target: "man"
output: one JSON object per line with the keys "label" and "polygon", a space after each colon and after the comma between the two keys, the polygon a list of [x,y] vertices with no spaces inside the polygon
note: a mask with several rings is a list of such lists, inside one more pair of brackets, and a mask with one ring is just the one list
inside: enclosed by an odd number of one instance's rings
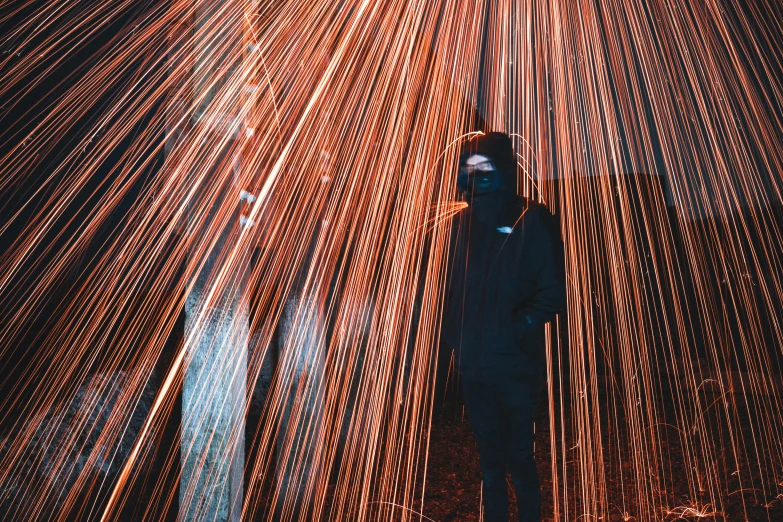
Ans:
{"label": "man", "polygon": [[562,245],[554,218],[544,206],[517,195],[517,166],[510,138],[503,133],[489,133],[472,139],[462,147],[457,185],[469,206],[456,221],[453,260],[443,334],[444,341],[459,353],[464,396],[480,454],[483,485],[484,521],[508,521],[508,503],[506,471],[510,471],[515,486],[520,521],[540,521],[540,490],[533,456],[536,403],[545,373],[544,325],[565,308],[565,293]]}

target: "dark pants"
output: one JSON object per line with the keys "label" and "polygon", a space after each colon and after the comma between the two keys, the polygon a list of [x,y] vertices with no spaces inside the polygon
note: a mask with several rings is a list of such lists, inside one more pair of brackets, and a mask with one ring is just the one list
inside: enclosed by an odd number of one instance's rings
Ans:
{"label": "dark pants", "polygon": [[468,412],[479,450],[483,484],[484,522],[508,522],[508,490],[505,472],[510,471],[515,489],[520,522],[540,522],[541,494],[534,458],[534,428],[540,384],[538,378],[499,376],[485,377],[463,376],[463,388]]}

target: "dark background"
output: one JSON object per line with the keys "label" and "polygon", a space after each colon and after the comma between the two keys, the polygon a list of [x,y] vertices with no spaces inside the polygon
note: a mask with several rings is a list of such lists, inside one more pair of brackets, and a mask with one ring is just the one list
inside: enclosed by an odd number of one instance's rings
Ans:
{"label": "dark background", "polygon": [[[51,70],[45,68],[61,56],[54,55],[25,79],[0,92],[0,159],[22,142],[53,102],[74,86],[81,74],[99,64],[106,45],[119,35],[129,33],[158,2],[137,2],[110,19],[98,30],[74,48],[61,50],[64,61]],[[461,402],[454,382],[447,382],[442,363],[439,386],[443,399],[437,402],[438,414],[433,437],[433,463],[430,495],[443,496],[442,519],[462,520],[477,505],[472,488],[476,483],[476,456],[469,430],[465,429]],[[70,288],[80,283],[91,260],[99,254],[117,227],[123,226],[126,213],[138,199],[149,176],[154,176],[163,159],[162,154],[156,165],[138,177],[133,189],[105,222],[77,265],[65,275],[29,322],[26,336],[17,339],[14,347],[5,347],[0,362],[0,399],[18,390],[18,377],[28,370],[27,363],[34,359],[40,337],[57,318],[57,307]],[[665,206],[666,224],[672,235],[659,238],[661,242],[670,241],[676,246],[678,258],[686,259],[682,241],[682,227],[712,231],[731,238],[729,232],[736,223],[759,212],[778,230],[783,230],[783,204],[770,194],[772,204],[763,208],[747,204],[733,215],[689,217],[666,200],[667,173],[626,173],[611,177],[613,182],[632,188],[628,196],[636,213],[645,208]],[[116,93],[107,90],[103,99],[95,100],[93,111],[84,117],[72,134],[34,153],[43,155],[41,169],[28,172],[18,184],[0,186],[0,225],[11,224],[0,236],[0,266],[5,267],[4,257],[39,207],[32,204],[10,221],[39,186],[40,182],[91,129],[95,120],[113,100]],[[112,179],[124,150],[133,138],[133,132],[84,187],[68,212],[59,217],[60,228],[67,230],[59,241],[64,243],[83,215],[100,202]],[[26,50],[19,47],[20,39],[7,36],[45,2],[28,2],[17,13],[11,14],[22,3],[3,3],[0,10],[0,78]],[[779,267],[763,264],[758,272],[729,274],[729,280],[716,277],[710,288],[714,301],[725,304],[728,317],[742,317],[743,310],[733,310],[726,288],[744,278],[765,281],[782,278]],[[771,319],[780,316],[783,303],[776,301],[776,306],[767,311],[764,334],[773,366],[768,370],[779,376],[781,371],[780,348],[772,330]],[[761,50],[773,66],[770,77],[758,77],[762,91],[769,92],[782,81],[780,46]],[[755,16],[750,19],[771,21],[750,29],[755,33],[768,35],[769,41],[783,15],[780,5],[771,4],[761,7],[771,9],[767,16]],[[687,318],[693,326],[693,344],[698,358],[706,358],[700,317],[695,313]],[[11,310],[17,308],[23,296],[0,302],[0,328]],[[745,371],[746,365],[741,356],[726,354],[726,370]],[[646,245],[653,257],[662,244],[649,244],[640,227],[632,232],[639,245]],[[764,231],[753,232],[741,238],[743,248],[751,249],[763,239],[754,235]],[[599,208],[603,205],[619,205],[620,201],[604,201],[593,190],[595,200],[583,202],[586,207]],[[736,344],[741,343],[738,321],[726,325],[728,337]],[[695,312],[697,296],[693,286],[686,283],[686,300]],[[610,354],[598,354],[599,364],[605,371],[614,365]],[[165,67],[165,54],[160,61],[150,63],[139,56],[139,67]],[[770,114],[783,120],[783,107],[771,103],[766,106]],[[761,172],[763,180],[780,179],[780,173]],[[683,281],[693,281],[687,265],[683,263]],[[13,411],[2,411],[4,423],[13,422]],[[779,244],[773,258],[783,259],[783,245]],[[170,343],[174,346],[182,326],[181,322]],[[464,448],[464,460],[450,457]],[[665,287],[652,290],[671,298]],[[90,2],[80,2],[78,9],[90,9]],[[745,8],[751,12],[760,6],[750,2]],[[463,499],[456,492],[462,485],[466,491]],[[153,108],[149,116],[162,109],[162,104]],[[467,503],[453,507],[456,498]],[[556,179],[554,193],[562,192]],[[448,354],[442,354],[441,361],[448,361]],[[43,39],[48,35],[41,33],[34,38]],[[656,345],[661,349],[663,340],[658,339]],[[145,121],[140,121],[139,130],[145,127]],[[597,279],[596,285],[607,284]],[[57,241],[52,237],[42,241]],[[546,470],[546,458],[541,466]]]}

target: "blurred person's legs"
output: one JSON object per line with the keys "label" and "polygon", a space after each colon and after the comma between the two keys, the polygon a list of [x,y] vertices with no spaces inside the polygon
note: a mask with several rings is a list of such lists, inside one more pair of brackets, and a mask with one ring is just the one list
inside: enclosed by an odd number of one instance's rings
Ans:
{"label": "blurred person's legs", "polygon": [[508,522],[508,496],[506,478],[506,468],[507,452],[506,427],[503,395],[503,387],[491,379],[465,376],[463,380],[464,395],[472,429],[478,446],[482,476],[482,493],[485,522]]}
{"label": "blurred person's legs", "polygon": [[540,522],[541,500],[540,486],[534,458],[534,448],[535,436],[534,425],[536,418],[539,384],[538,380],[520,377],[508,381],[507,401],[509,444],[508,449],[508,463],[515,489],[520,522]]}
{"label": "blurred person's legs", "polygon": [[501,376],[481,377],[464,376],[463,381],[465,399],[472,427],[479,451],[483,485],[484,521],[489,522],[508,522],[508,486],[506,480],[506,470],[510,471],[515,486],[520,522],[540,522],[540,488],[533,455],[534,430],[538,393],[538,381]]}

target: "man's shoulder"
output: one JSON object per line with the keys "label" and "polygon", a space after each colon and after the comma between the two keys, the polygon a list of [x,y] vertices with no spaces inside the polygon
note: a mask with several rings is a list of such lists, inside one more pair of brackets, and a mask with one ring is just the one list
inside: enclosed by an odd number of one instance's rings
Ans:
{"label": "man's shoulder", "polygon": [[553,219],[553,215],[550,211],[547,206],[533,199],[518,196],[509,201],[505,210],[505,219],[513,218],[519,221],[519,224],[535,222],[541,222],[548,223]]}
{"label": "man's shoulder", "polygon": [[541,216],[552,216],[552,213],[549,209],[545,204],[533,199],[521,197],[520,199],[523,200],[524,204],[528,210],[528,212]]}

